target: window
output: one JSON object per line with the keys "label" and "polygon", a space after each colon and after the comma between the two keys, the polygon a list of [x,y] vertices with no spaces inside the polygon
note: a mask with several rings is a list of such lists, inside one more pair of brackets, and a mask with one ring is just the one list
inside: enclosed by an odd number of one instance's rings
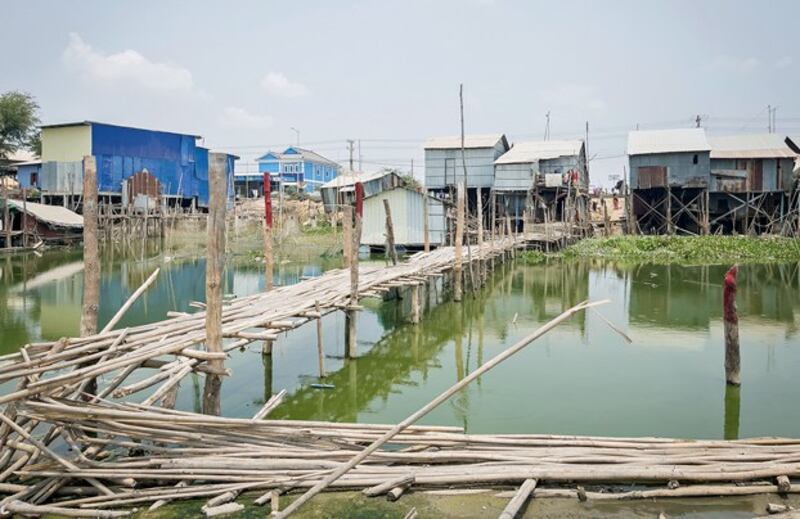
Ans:
{"label": "window", "polygon": [[698,154],[694,154],[692,160],[693,164],[697,165],[698,163]]}
{"label": "window", "polygon": [[30,185],[33,186],[38,186],[38,172],[31,172],[30,177]]}

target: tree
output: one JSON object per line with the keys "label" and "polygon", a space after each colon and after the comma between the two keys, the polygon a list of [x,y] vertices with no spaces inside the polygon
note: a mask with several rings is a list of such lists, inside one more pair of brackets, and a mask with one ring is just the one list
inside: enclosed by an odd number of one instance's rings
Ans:
{"label": "tree", "polygon": [[10,156],[21,148],[28,148],[38,152],[36,148],[40,146],[38,125],[40,121],[38,116],[39,106],[34,97],[30,94],[18,91],[10,91],[0,95],[0,163],[8,160]]}

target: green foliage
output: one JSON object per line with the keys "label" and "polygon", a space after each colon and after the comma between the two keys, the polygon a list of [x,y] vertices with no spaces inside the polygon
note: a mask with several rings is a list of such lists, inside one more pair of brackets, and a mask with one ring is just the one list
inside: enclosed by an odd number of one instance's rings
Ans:
{"label": "green foliage", "polygon": [[7,160],[9,156],[21,148],[40,148],[39,132],[37,126],[40,121],[38,115],[39,106],[31,94],[17,91],[10,91],[0,95],[0,162]]}
{"label": "green foliage", "polygon": [[535,250],[528,250],[521,253],[518,258],[521,263],[529,265],[533,265],[537,264],[542,263],[547,260],[547,255],[541,251]]}
{"label": "green foliage", "polygon": [[579,257],[602,258],[632,262],[697,264],[748,263],[767,263],[793,261],[800,261],[800,240],[781,237],[713,236],[617,236],[608,238],[596,238],[584,240],[566,249],[562,254],[566,257]]}

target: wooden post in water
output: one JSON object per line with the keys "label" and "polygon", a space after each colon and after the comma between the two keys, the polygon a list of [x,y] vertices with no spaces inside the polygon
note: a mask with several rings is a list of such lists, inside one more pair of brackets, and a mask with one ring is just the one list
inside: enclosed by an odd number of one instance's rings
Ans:
{"label": "wooden post in water", "polygon": [[477,264],[478,270],[477,274],[480,286],[484,286],[486,278],[485,273],[485,263],[482,257],[482,248],[484,240],[484,232],[483,211],[482,188],[478,187],[476,190],[477,204],[477,220],[478,224],[477,233],[477,243],[478,259]]}
{"label": "wooden post in water", "polygon": [[273,218],[271,199],[271,195],[270,174],[266,171],[263,175],[263,190],[265,201],[264,239],[265,271],[266,290],[271,290],[273,287],[273,269],[274,269],[272,240]]}
{"label": "wooden post in water", "polygon": [[11,248],[11,224],[8,198],[8,189],[4,177],[0,177],[0,182],[2,182],[3,210],[3,227],[5,234],[5,248]]}
{"label": "wooden post in water", "polygon": [[455,257],[454,270],[454,301],[458,302],[462,300],[462,293],[463,289],[462,285],[463,279],[462,273],[463,253],[462,248],[464,229],[464,184],[458,181],[457,186],[456,224],[454,250]]}
{"label": "wooden post in water", "polygon": [[27,248],[28,244],[28,225],[27,202],[27,191],[24,187],[22,190],[22,202],[23,206],[22,219],[22,243],[23,247]]}
{"label": "wooden post in water", "polygon": [[316,319],[317,345],[318,355],[319,377],[323,379],[326,375],[324,365],[323,331],[322,326],[322,316],[319,301],[315,301],[315,310],[318,315]]}
{"label": "wooden post in water", "polygon": [[360,246],[361,228],[363,212],[363,203],[364,191],[362,182],[355,183],[355,217],[351,247],[350,269],[351,291],[349,305],[346,316],[347,326],[347,356],[354,359],[357,355],[357,328],[356,323],[358,299],[359,268],[358,251]]}
{"label": "wooden post in water", "polygon": [[605,197],[603,199],[602,207],[603,211],[604,231],[604,236],[608,237],[611,235],[610,222],[607,205]]}
{"label": "wooden post in water", "polygon": [[429,199],[427,193],[423,193],[423,222],[424,244],[424,252],[430,252],[430,242],[429,219],[429,209],[428,205]]}
{"label": "wooden post in water", "polygon": [[97,231],[98,227],[97,212],[97,186],[96,161],[94,156],[84,156],[83,161],[83,218],[84,222],[83,233],[84,286],[82,313],[80,325],[80,335],[84,337],[97,333],[97,327],[99,300],[100,272]]}
{"label": "wooden post in water", "polygon": [[738,318],[736,302],[737,278],[738,266],[734,265],[727,272],[724,279],[724,290],[723,294],[724,314],[725,358],[725,366],[726,380],[727,384],[735,385],[739,386],[741,382],[740,375],[740,352],[738,326]]}
{"label": "wooden post in water", "polygon": [[395,243],[394,234],[394,230],[389,200],[384,198],[383,201],[386,217],[385,216],[386,236],[387,243],[386,246],[386,254],[391,260],[393,265],[397,265],[398,261],[398,256]]}
{"label": "wooden post in water", "polygon": [[[205,318],[206,348],[209,353],[223,353],[222,334],[222,274],[224,266],[225,242],[225,221],[226,187],[225,162],[224,156],[210,157],[209,172],[210,193],[207,226],[206,301]],[[205,383],[203,398],[203,413],[218,416],[220,411],[221,374],[224,370],[224,360],[214,359],[207,362],[216,373],[207,373]]]}
{"label": "wooden post in water", "polygon": [[419,284],[415,283],[415,284],[411,286],[411,291],[410,295],[411,299],[411,322],[415,324],[420,323],[421,309],[420,288]]}

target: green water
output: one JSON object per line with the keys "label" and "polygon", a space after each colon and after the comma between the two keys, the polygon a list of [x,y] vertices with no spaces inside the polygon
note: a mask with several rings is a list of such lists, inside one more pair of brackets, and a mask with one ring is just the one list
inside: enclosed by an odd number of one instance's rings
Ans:
{"label": "green water", "polygon": [[[485,289],[458,305],[450,302],[449,286],[440,282],[428,291],[422,324],[406,324],[410,310],[408,299],[367,300],[358,322],[359,359],[344,360],[344,318],[338,313],[323,318],[327,383],[335,389],[314,389],[309,385],[317,382],[316,331],[312,323],[280,337],[271,357],[262,357],[258,344],[233,354],[227,365],[234,373],[223,382],[222,409],[225,416],[249,417],[274,393],[286,388],[290,394],[272,416],[282,418],[394,423],[407,416],[481,364],[568,307],[585,299],[611,299],[599,311],[632,338],[630,345],[593,313],[576,316],[469,386],[425,418],[424,423],[462,426],[471,432],[517,432],[630,436],[647,435],[711,438],[775,435],[800,436],[800,382],[800,340],[797,326],[800,309],[798,265],[741,266],[738,298],[742,352],[742,388],[725,393],[720,289],[725,267],[622,266],[596,261],[571,261],[532,266],[513,264],[496,271]],[[77,335],[82,293],[82,266],[80,250],[0,258],[0,353],[12,352],[25,343]],[[100,326],[107,322],[125,299],[159,265],[163,269],[157,282],[131,309],[120,326],[140,324],[164,318],[168,310],[191,311],[190,301],[203,301],[205,260],[137,260],[105,254],[101,285]],[[238,260],[227,267],[224,292],[241,296],[263,289],[262,266]],[[281,263],[275,278],[290,284],[339,265],[314,257]],[[203,380],[187,376],[179,391],[178,408],[198,411]]]}

